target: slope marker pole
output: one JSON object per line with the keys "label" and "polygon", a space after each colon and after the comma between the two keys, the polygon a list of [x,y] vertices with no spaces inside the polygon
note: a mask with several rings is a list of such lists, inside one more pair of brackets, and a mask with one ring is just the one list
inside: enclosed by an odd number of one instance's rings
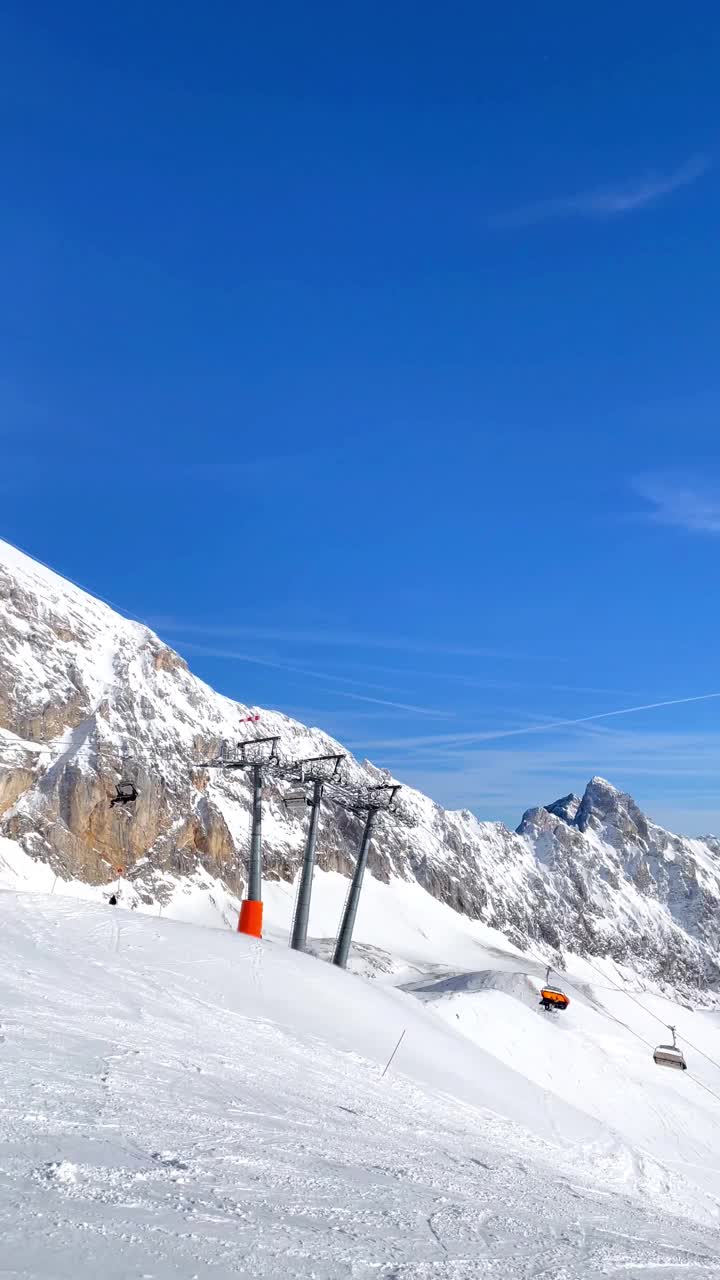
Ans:
{"label": "slope marker pole", "polygon": [[381,1079],[384,1077],[392,1062],[406,1034],[406,1029],[403,1030],[393,1051],[381,1075]]}

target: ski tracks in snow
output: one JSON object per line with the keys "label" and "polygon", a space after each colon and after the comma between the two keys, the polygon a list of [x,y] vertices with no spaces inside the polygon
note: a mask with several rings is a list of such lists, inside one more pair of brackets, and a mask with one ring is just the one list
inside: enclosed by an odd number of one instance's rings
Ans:
{"label": "ski tracks in snow", "polygon": [[[718,1275],[717,1253],[686,1225],[647,1215],[629,1198],[613,1201],[613,1222],[622,1217],[625,1231],[607,1232],[608,1199],[585,1188],[582,1194],[527,1159],[484,1142],[482,1116],[429,1096],[400,1079],[380,1086],[374,1067],[360,1059],[349,1076],[342,1056],[319,1048],[312,1060],[269,1025],[246,1037],[243,1055],[195,1060],[191,1046],[151,1040],[133,1053],[104,1055],[113,1064],[103,1107],[98,1109],[93,1080],[65,1079],[66,1092],[41,1092],[42,1123],[6,1104],[1,1150],[14,1152],[11,1202],[4,1214],[5,1262],[20,1264],[44,1242],[48,1254],[69,1255],[77,1260],[68,1270],[28,1271],[27,1275],[85,1276],[79,1258],[93,1274],[166,1280],[172,1275],[332,1278],[504,1277],[508,1280],[585,1280],[596,1275]],[[17,1196],[25,1204],[27,1233],[18,1237]]]}
{"label": "ski tracks in snow", "polygon": [[[15,943],[2,956],[10,1003],[2,1049],[3,1107],[0,1111],[0,1229],[3,1238],[2,1275],[10,1280],[183,1280],[245,1276],[260,1280],[430,1280],[596,1280],[600,1278],[692,1280],[720,1275],[720,1236],[595,1184],[586,1153],[553,1146],[499,1116],[420,1086],[396,1072],[381,1080],[377,1063],[318,1039],[300,1037],[269,1018],[245,1017],[240,1003],[206,981],[202,954],[185,954],[193,938],[176,927],[163,934],[161,955],[153,966],[132,962],[133,948],[94,950],[94,941],[41,928],[31,933],[32,946],[52,950],[47,972]],[[232,971],[232,981],[254,987],[264,979],[260,945]],[[125,926],[130,941],[152,923],[132,921]],[[276,1003],[295,995],[276,991]],[[362,994],[351,979],[348,995]]]}

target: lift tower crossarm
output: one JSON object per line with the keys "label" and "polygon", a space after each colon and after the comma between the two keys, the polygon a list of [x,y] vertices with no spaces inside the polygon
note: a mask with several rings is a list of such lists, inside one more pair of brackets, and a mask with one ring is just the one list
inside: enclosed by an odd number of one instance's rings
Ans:
{"label": "lift tower crossarm", "polygon": [[[277,744],[280,740],[279,735],[241,741],[234,744],[240,752],[240,758],[236,760],[226,760],[224,764],[227,769],[243,769],[263,765],[272,767],[275,762],[279,760],[277,753]],[[270,743],[270,751],[268,755],[264,756],[260,753],[260,758],[249,758],[246,753],[247,748],[265,746]]]}
{"label": "lift tower crossarm", "polygon": [[346,758],[344,753],[337,753],[288,761],[278,760],[272,763],[271,771],[274,775],[289,781],[301,783],[318,781],[329,782],[338,777],[342,761]]}

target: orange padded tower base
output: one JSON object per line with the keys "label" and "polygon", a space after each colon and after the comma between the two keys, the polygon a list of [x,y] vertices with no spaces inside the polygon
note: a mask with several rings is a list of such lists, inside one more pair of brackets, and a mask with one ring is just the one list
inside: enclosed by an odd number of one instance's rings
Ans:
{"label": "orange padded tower base", "polygon": [[257,938],[262,938],[263,905],[262,901],[248,900],[242,900],[237,931]]}

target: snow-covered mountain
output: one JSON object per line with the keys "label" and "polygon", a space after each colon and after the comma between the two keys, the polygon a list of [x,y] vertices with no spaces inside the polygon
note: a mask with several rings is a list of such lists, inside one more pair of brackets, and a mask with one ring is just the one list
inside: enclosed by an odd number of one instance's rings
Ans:
{"label": "snow-covered mountain", "polygon": [[[245,774],[202,770],[197,763],[216,754],[222,742],[250,735],[244,717],[260,712],[263,734],[278,733],[284,755],[295,758],[343,750],[341,744],[278,713],[239,704],[217,694],[189,671],[186,663],[146,627],[131,621],[5,543],[0,543],[0,835],[65,879],[101,886],[122,871],[143,904],[166,901],[178,884],[193,883],[239,895],[243,891],[249,824],[249,790]],[[563,951],[614,958],[679,991],[712,993],[720,971],[720,841],[687,839],[666,832],[643,816],[630,798],[596,777],[583,794],[527,811],[516,833],[497,823],[479,822],[469,811],[449,812],[409,787],[402,794],[417,824],[407,829],[384,817],[377,827],[369,864],[376,881],[424,890],[453,909],[502,931],[513,944],[560,961]],[[289,884],[298,870],[305,823],[287,814],[278,789],[268,791],[264,832],[266,879]],[[324,805],[317,858],[322,871],[349,873],[360,835],[357,818]],[[108,804],[116,782],[130,769],[140,791],[133,818]],[[384,777],[373,765],[348,759],[349,776],[359,781]]]}

